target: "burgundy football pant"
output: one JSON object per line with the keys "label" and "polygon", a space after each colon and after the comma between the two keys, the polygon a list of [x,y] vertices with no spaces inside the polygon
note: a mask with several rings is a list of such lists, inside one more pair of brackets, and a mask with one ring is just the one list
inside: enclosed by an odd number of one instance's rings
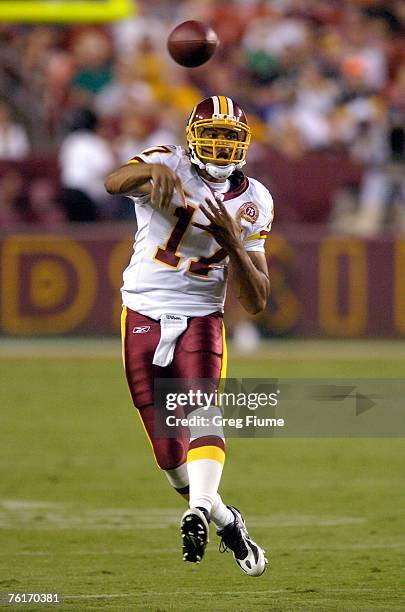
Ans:
{"label": "burgundy football pant", "polygon": [[[160,338],[160,322],[124,307],[122,318],[123,357],[127,380],[134,405],[138,410],[145,429],[151,443],[157,463],[163,469],[173,469],[186,461],[189,442],[184,432],[176,437],[156,437],[154,433],[154,379],[159,378],[190,378],[218,380],[225,376],[226,358],[226,347],[222,313],[216,312],[209,315],[188,318],[188,328],[177,341],[172,364],[163,368],[152,364],[154,353]],[[217,439],[217,445],[223,448],[223,439]]]}

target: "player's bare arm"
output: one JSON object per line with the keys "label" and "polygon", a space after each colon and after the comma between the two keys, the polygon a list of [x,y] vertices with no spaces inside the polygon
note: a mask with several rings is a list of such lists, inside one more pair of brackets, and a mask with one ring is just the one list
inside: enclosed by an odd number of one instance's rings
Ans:
{"label": "player's bare arm", "polygon": [[248,253],[244,247],[241,238],[240,217],[234,218],[228,213],[226,207],[220,199],[216,199],[217,207],[207,197],[206,201],[207,207],[201,204],[200,209],[211,223],[208,227],[194,222],[193,225],[211,233],[220,246],[224,247],[228,253],[232,264],[238,299],[247,312],[254,314],[261,312],[266,306],[270,292],[270,283],[266,258],[264,253],[258,252]]}
{"label": "player's bare arm", "polygon": [[247,252],[241,244],[237,251],[231,252],[229,254],[232,265],[234,284],[236,288],[238,300],[249,314],[257,314],[263,311],[267,304],[270,293],[270,282],[266,257],[264,253],[260,252]]}
{"label": "player's bare arm", "polygon": [[156,163],[152,164],[138,162],[126,165],[119,168],[108,176],[105,182],[106,191],[111,194],[134,195],[151,194],[151,205],[157,208],[168,209],[171,205],[174,191],[176,191],[180,199],[183,206],[186,206],[184,191],[180,179],[172,169],[165,165]]}

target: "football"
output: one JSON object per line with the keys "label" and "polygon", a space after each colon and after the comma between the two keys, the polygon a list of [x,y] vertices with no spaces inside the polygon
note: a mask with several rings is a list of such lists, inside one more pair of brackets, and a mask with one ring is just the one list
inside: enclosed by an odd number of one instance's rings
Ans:
{"label": "football", "polygon": [[202,22],[194,20],[190,20],[182,23],[173,29],[168,38],[167,43],[167,48],[172,59],[182,66],[190,68],[200,66],[209,60],[214,53],[218,45],[218,38],[214,30],[209,26]]}

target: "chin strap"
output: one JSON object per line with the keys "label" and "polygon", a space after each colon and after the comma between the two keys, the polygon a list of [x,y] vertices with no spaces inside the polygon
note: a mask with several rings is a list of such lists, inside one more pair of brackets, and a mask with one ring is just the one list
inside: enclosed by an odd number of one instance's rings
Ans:
{"label": "chin strap", "polygon": [[233,163],[222,166],[219,166],[212,163],[211,162],[207,163],[202,162],[195,154],[194,151],[190,151],[190,161],[201,169],[204,170],[214,178],[219,179],[226,179],[237,169],[241,169],[245,165],[245,161],[240,162],[237,164]]}
{"label": "chin strap", "polygon": [[206,172],[211,176],[216,179],[226,179],[234,172],[236,168],[236,164],[230,164],[223,166],[218,166],[211,163],[207,163],[205,167]]}

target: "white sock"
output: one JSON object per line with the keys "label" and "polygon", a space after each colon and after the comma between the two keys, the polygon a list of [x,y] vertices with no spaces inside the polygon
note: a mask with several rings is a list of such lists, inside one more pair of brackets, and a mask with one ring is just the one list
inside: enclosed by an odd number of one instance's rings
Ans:
{"label": "white sock", "polygon": [[201,507],[207,510],[209,514],[216,499],[218,489],[222,473],[225,454],[221,448],[214,446],[203,446],[189,450],[187,457],[187,467],[190,490],[190,495],[189,504],[190,508]]}
{"label": "white sock", "polygon": [[221,529],[234,521],[234,516],[230,509],[224,504],[218,492],[211,509],[211,519],[216,526]]}
{"label": "white sock", "polygon": [[[227,525],[233,522],[234,516],[230,509],[223,502],[219,493],[217,493],[211,508],[210,517],[213,522],[218,529],[222,529]],[[185,463],[176,468],[164,471],[171,485],[175,488],[184,488],[189,484],[187,468],[187,464]],[[196,504],[199,505],[204,502],[201,502]],[[208,510],[207,506],[202,506],[204,507]]]}
{"label": "white sock", "polygon": [[171,486],[176,489],[183,489],[189,484],[188,477],[187,469],[187,465],[188,464],[184,463],[179,466],[173,469],[165,470],[165,472]]}

